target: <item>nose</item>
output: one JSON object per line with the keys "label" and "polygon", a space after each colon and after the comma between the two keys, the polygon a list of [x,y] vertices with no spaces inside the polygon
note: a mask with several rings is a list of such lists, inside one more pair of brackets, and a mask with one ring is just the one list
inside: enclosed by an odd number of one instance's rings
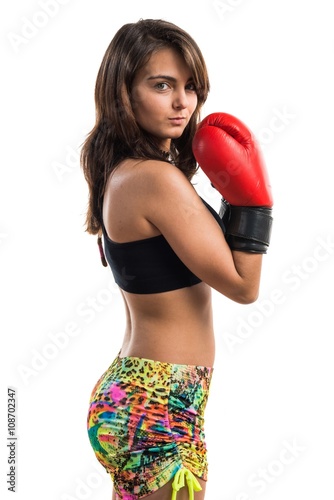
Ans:
{"label": "nose", "polygon": [[183,89],[176,92],[174,98],[173,105],[175,109],[186,109],[189,104],[188,97],[184,89]]}

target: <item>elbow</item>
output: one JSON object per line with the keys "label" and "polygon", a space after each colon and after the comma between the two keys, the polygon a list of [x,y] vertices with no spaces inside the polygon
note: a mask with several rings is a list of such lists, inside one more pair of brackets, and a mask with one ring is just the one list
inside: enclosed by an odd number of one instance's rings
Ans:
{"label": "elbow", "polygon": [[254,289],[250,289],[248,288],[243,290],[239,290],[232,299],[233,300],[238,303],[244,305],[248,305],[253,303],[257,301],[259,294],[259,290],[258,288]]}
{"label": "elbow", "polygon": [[258,297],[258,294],[254,294],[252,295],[248,295],[243,297],[239,300],[237,302],[241,303],[239,304],[247,305],[251,304],[257,301]]}
{"label": "elbow", "polygon": [[257,301],[259,294],[260,283],[259,279],[251,279],[245,280],[239,278],[228,283],[225,281],[221,281],[216,289],[221,293],[231,300],[237,303],[245,305],[251,304]]}

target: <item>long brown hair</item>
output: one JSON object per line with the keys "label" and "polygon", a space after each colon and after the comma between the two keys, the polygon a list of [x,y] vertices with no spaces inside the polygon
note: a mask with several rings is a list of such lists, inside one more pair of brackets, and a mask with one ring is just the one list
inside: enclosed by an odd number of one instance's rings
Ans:
{"label": "long brown hair", "polygon": [[196,161],[192,152],[191,144],[199,118],[200,110],[207,97],[209,90],[209,81],[205,61],[199,48],[190,35],[174,24],[161,20],[142,20],[122,26],[115,35],[105,53],[98,73],[95,88],[96,123],[83,144],[81,152],[81,164],[89,189],[89,199],[86,220],[86,232],[96,234],[101,230],[103,197],[107,180],[114,168],[125,158],[133,158],[154,159],[166,161],[164,154],[160,151],[155,139],[138,125],[135,118],[131,101],[132,84],[137,71],[146,64],[152,54],[164,48],[172,48],[180,53],[189,67],[193,77],[198,98],[197,107],[181,137],[172,141],[171,148],[176,166],[190,179],[197,170]]}

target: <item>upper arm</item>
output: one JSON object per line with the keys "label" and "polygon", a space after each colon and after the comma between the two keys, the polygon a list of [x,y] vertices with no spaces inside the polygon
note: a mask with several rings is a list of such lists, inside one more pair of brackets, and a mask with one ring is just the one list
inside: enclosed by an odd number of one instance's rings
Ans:
{"label": "upper arm", "polygon": [[230,298],[239,302],[249,302],[247,297],[252,295],[252,290],[248,291],[247,286],[257,288],[259,277],[259,265],[254,265],[256,260],[260,262],[259,256],[251,255],[239,255],[243,265],[243,277],[238,271],[235,263],[236,259],[227,244],[221,227],[203,203],[191,184],[180,170],[170,164],[164,164],[159,168],[151,169],[148,173],[148,180],[145,191],[145,216],[149,222],[155,225],[164,236],[177,255],[190,270],[203,281],[212,287]]}

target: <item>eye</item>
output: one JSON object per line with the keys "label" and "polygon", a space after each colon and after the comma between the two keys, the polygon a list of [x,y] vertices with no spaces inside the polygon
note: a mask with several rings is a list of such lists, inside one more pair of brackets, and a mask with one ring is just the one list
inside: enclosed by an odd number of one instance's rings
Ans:
{"label": "eye", "polygon": [[169,86],[166,82],[160,82],[156,84],[155,87],[156,88],[159,90],[166,90],[170,87]]}
{"label": "eye", "polygon": [[196,86],[193,82],[189,82],[186,86],[186,90],[193,91],[193,92],[197,92],[197,90]]}

